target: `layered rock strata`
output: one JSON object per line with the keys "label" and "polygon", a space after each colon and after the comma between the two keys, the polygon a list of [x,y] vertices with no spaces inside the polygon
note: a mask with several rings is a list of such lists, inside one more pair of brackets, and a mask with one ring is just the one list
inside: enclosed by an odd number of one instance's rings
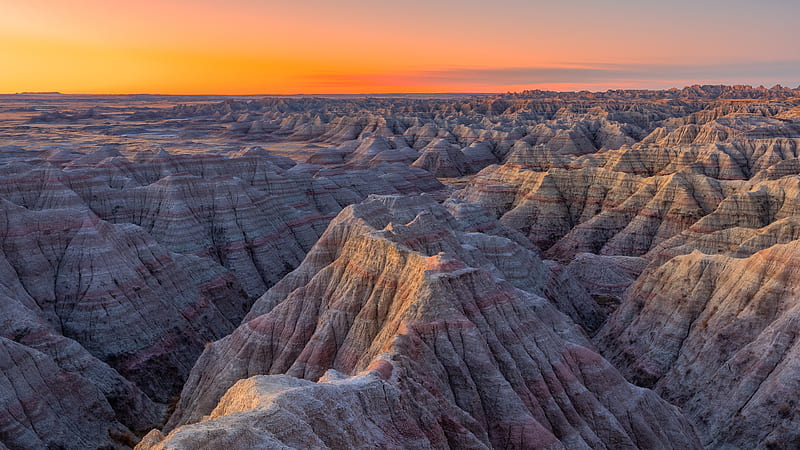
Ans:
{"label": "layered rock strata", "polygon": [[[344,206],[374,192],[403,193],[431,187],[433,191],[442,187],[430,174],[402,168],[372,168],[353,173],[326,171],[326,175],[291,170],[296,164],[254,148],[227,158],[213,155],[177,156],[163,151],[128,159],[114,147],[105,147],[58,167],[48,162],[14,162],[4,165],[0,194],[0,297],[0,337],[7,339],[8,357],[3,360],[13,390],[3,390],[0,441],[14,447],[61,446],[69,448],[133,445],[141,434],[165,421],[166,406],[180,390],[194,362],[207,343],[225,336],[237,326],[257,297],[300,263],[329,221]],[[86,401],[67,397],[58,405],[56,394],[21,387],[48,384],[60,395],[74,388]],[[56,421],[68,404],[73,405],[62,424]],[[91,426],[75,422],[81,417],[92,422]]]}
{"label": "layered rock strata", "polygon": [[630,379],[641,385],[652,387],[667,400],[678,405],[695,424],[704,444],[711,448],[741,448],[755,445],[759,448],[792,448],[799,444],[797,391],[797,323],[800,318],[797,308],[800,243],[777,244],[745,258],[703,254],[698,251],[674,258],[636,282],[617,311],[599,333],[596,340],[604,354]]}
{"label": "layered rock strata", "polygon": [[[507,238],[459,230],[471,228],[428,198],[374,197],[342,211],[299,267],[259,300],[245,323],[228,337],[211,345],[199,360],[163,436],[153,432],[139,448],[175,447],[224,443],[245,435],[253,441],[287,445],[311,442],[330,447],[346,441],[352,446],[384,446],[399,442],[413,442],[421,448],[461,448],[512,447],[566,448],[667,446],[693,448],[699,446],[688,423],[677,410],[651,392],[628,384],[613,367],[591,350],[591,345],[567,318],[542,297],[516,288],[502,277],[509,271],[473,249],[503,242]],[[394,425],[381,416],[364,430],[348,425],[331,428],[331,421],[348,418],[355,424],[386,404]],[[531,260],[532,274],[546,270],[538,260]],[[305,431],[289,436],[283,431],[294,425]],[[339,400],[357,408],[346,413]],[[342,377],[331,375],[330,369],[343,373]],[[257,418],[274,417],[265,423]]]}

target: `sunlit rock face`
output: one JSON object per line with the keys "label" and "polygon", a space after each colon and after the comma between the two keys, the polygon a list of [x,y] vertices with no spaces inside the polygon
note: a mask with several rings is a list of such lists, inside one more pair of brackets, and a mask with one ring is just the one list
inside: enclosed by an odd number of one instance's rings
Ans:
{"label": "sunlit rock face", "polygon": [[227,335],[238,325],[256,298],[299,264],[332,217],[344,206],[372,193],[409,193],[443,188],[430,174],[405,168],[375,169],[319,175],[289,171],[296,163],[256,148],[229,155],[173,155],[163,151],[126,157],[115,147],[102,147],[60,164],[38,160],[32,164],[12,159],[3,168],[0,207],[2,244],[0,258],[2,330],[6,352],[3,361],[9,389],[3,389],[1,440],[13,448],[51,446],[73,448],[133,445],[141,434],[165,421],[168,402],[174,401],[204,345]]}
{"label": "sunlit rock face", "polygon": [[292,448],[797,448],[794,345],[800,156],[800,89],[734,86],[694,86],[666,91],[548,92],[433,98],[185,98],[172,108],[173,98],[107,98],[89,106],[85,101],[21,99],[0,106],[0,448],[232,448],[243,447]]}
{"label": "sunlit rock face", "polygon": [[543,172],[507,165],[486,168],[464,189],[454,194],[459,199],[480,204],[493,210],[502,223],[524,233],[552,258],[570,259],[579,253],[588,252],[610,255],[642,256],[663,241],[685,230],[710,212],[740,184],[723,182],[706,176],[681,172],[669,175],[646,178],[601,168],[553,169]]}
{"label": "sunlit rock face", "polygon": [[[482,246],[501,245],[513,250],[515,243],[501,236],[471,231],[475,224],[455,217],[429,197],[372,197],[341,212],[298,268],[259,299],[245,322],[230,336],[211,345],[199,359],[167,428],[168,434],[151,433],[139,448],[163,448],[220,445],[240,439],[283,445],[365,446],[412,445],[424,448],[468,447],[629,448],[664,445],[688,448],[700,446],[688,421],[673,407],[648,390],[631,385],[595,351],[577,327],[547,300],[533,293],[543,284],[546,269],[538,258],[528,256],[529,278],[520,281],[517,271],[477,250]],[[382,409],[388,411],[362,429],[358,424]],[[304,430],[299,434],[284,432],[290,427]],[[529,290],[515,288],[506,276]],[[518,249],[516,258],[526,257],[524,249]]]}

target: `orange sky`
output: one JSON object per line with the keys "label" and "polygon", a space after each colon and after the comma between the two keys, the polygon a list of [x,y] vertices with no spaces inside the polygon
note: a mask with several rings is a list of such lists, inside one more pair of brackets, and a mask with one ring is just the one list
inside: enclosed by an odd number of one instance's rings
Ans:
{"label": "orange sky", "polygon": [[800,85],[800,35],[794,23],[800,10],[796,0],[677,0],[669,2],[623,0],[497,1],[404,0],[395,3],[360,0],[285,2],[250,0],[101,1],[97,0],[0,0],[0,93],[55,91],[70,93],[269,94],[420,92],[494,92],[529,88],[592,89],[684,86],[695,82]]}

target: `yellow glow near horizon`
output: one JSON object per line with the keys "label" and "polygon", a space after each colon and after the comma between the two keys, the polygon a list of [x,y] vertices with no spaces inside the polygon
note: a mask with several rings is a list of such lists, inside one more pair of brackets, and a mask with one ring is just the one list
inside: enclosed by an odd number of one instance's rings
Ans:
{"label": "yellow glow near horizon", "polygon": [[[694,81],[745,82],[793,81],[795,65],[791,36],[794,31],[784,15],[774,16],[769,40],[754,26],[746,26],[771,13],[764,8],[751,11],[734,0],[720,10],[694,8],[693,14],[671,12],[674,8],[645,6],[631,0],[611,0],[601,8],[586,0],[571,0],[571,5],[540,1],[502,0],[502,7],[492,8],[477,0],[408,1],[394,6],[362,0],[342,0],[336,3],[312,0],[298,4],[251,0],[98,1],[0,0],[0,93],[31,91],[57,91],[68,93],[254,94],[426,92],[493,92],[528,88],[587,89],[672,86]],[[798,10],[791,2],[769,0],[782,9]],[[748,66],[734,73],[725,73],[739,61]],[[778,70],[758,65],[779,61]]]}

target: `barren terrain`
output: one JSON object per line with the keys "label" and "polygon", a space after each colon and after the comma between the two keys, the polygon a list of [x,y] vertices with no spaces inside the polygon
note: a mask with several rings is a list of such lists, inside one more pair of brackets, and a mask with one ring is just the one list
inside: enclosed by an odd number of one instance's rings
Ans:
{"label": "barren terrain", "polygon": [[491,96],[279,97],[210,97],[16,95],[0,99],[0,448],[795,448],[800,446],[800,308],[800,89],[735,86],[694,86],[675,90],[561,93],[536,91]]}

